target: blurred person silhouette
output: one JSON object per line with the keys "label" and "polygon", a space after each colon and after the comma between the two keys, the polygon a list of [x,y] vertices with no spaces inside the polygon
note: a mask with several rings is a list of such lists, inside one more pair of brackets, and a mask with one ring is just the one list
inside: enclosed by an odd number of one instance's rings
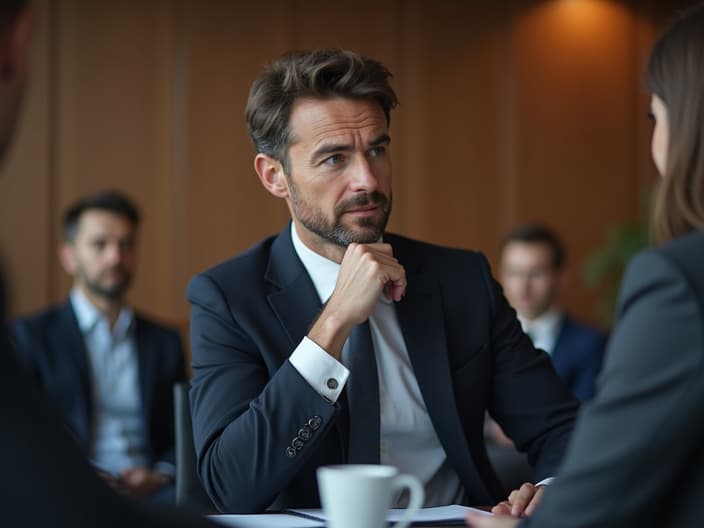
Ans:
{"label": "blurred person silhouette", "polygon": [[101,191],[80,199],[68,208],[64,216],[63,231],[64,240],[58,251],[64,270],[74,278],[68,301],[16,320],[11,327],[18,355],[60,412],[86,455],[105,477],[119,489],[134,496],[165,502],[175,502],[173,384],[186,379],[184,356],[180,338],[176,330],[157,323],[134,311],[125,299],[136,267],[136,247],[140,215],[136,207],[124,194],[114,191]]}
{"label": "blurred person silhouette", "polygon": [[477,528],[526,527],[648,527],[671,526],[681,528],[702,526],[701,498],[704,493],[704,265],[704,52],[704,4],[700,3],[680,13],[655,44],[648,61],[647,78],[654,124],[651,146],[653,160],[660,174],[653,215],[657,247],[642,252],[631,261],[624,277],[619,298],[618,321],[609,342],[597,394],[582,410],[568,453],[555,481],[538,504],[529,485],[512,494],[507,501],[493,509],[498,514],[519,514],[528,499],[533,501],[524,513],[533,514],[522,520],[506,515],[489,518],[470,516],[467,521]]}
{"label": "blurred person silhouette", "polygon": [[[44,397],[36,388],[31,379],[21,367],[12,349],[6,325],[6,290],[4,282],[0,276],[0,417],[3,427],[0,437],[0,466],[4,472],[0,489],[0,524],[13,528],[45,526],[84,528],[99,526],[110,528],[139,527],[182,527],[205,528],[215,526],[206,520],[182,511],[162,509],[118,495],[99,478]],[[0,4],[0,161],[6,157],[22,102],[28,69],[28,52],[32,21],[28,3],[23,0],[3,0]]]}

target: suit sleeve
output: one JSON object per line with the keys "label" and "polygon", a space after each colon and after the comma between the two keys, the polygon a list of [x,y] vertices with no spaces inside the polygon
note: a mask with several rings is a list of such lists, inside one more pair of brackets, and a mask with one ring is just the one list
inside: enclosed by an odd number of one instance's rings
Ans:
{"label": "suit sleeve", "polygon": [[597,394],[585,407],[577,425],[573,441],[557,481],[548,491],[535,515],[520,526],[558,527],[583,526],[615,527],[647,525],[671,488],[678,473],[685,470],[688,458],[701,442],[704,430],[700,415],[704,400],[700,386],[703,373],[702,354],[704,343],[701,308],[695,292],[672,262],[657,252],[648,252],[634,259],[625,277],[620,302],[619,319],[608,348]]}
{"label": "suit sleeve", "polygon": [[557,374],[549,357],[545,352],[535,349],[530,340],[523,332],[514,311],[504,297],[500,287],[492,277],[484,260],[485,275],[493,306],[492,350],[493,354],[491,398],[488,404],[488,412],[514,442],[518,450],[527,454],[529,462],[535,469],[535,482],[555,475],[566,451],[573,428],[578,407],[578,403],[565,384]]}
{"label": "suit sleeve", "polygon": [[[199,275],[192,280],[187,292],[191,305],[191,336],[194,374],[191,393],[191,405],[199,474],[210,497],[221,511],[250,513],[264,510],[301,469],[315,452],[316,444],[330,429],[339,408],[329,403],[313,389],[286,359],[279,368],[267,365],[255,343],[239,323],[218,285],[208,275]],[[286,357],[292,351],[281,351]]]}
{"label": "suit sleeve", "polygon": [[585,402],[591,399],[594,395],[597,379],[601,369],[604,351],[606,344],[606,337],[598,334],[588,336],[588,341],[585,345],[583,361],[581,361],[570,384],[572,390],[575,395],[580,401]]}

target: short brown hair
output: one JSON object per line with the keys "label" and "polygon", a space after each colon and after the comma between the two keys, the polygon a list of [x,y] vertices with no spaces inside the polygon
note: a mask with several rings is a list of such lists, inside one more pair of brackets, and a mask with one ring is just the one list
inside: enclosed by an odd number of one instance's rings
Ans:
{"label": "short brown hair", "polygon": [[680,14],[657,41],[651,53],[647,68],[647,82],[649,90],[663,101],[667,110],[669,137],[665,170],[655,198],[653,225],[657,241],[662,243],[680,236],[692,230],[704,229],[704,91],[704,4],[698,4]]}
{"label": "short brown hair", "polygon": [[295,99],[308,97],[322,99],[341,97],[364,100],[369,99],[377,101],[385,114],[388,125],[390,121],[390,112],[398,103],[396,95],[389,83],[391,72],[378,61],[361,56],[352,51],[335,49],[290,52],[273,61],[257,78],[251,86],[245,113],[249,133],[257,152],[266,154],[276,159],[284,165],[284,169],[288,172],[287,154],[290,138],[289,118]]}

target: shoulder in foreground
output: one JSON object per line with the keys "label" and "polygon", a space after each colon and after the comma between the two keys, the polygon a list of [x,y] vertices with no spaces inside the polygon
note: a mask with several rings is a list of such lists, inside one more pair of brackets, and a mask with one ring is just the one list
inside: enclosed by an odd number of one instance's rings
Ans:
{"label": "shoulder in foreground", "polygon": [[622,295],[634,291],[638,291],[645,287],[652,287],[657,284],[662,284],[676,282],[684,282],[691,291],[704,292],[704,267],[702,263],[704,259],[704,232],[695,231],[658,247],[644,250],[632,259],[624,276],[622,288]]}

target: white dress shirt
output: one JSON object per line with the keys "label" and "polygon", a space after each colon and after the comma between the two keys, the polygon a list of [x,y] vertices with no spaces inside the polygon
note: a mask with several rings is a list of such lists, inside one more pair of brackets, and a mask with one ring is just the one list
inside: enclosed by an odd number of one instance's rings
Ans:
{"label": "white dress shirt", "polygon": [[[456,473],[450,465],[431,422],[412,368],[393,302],[382,294],[369,319],[378,371],[380,403],[380,463],[397,467],[401,472],[413,474],[424,484],[426,493],[425,506],[432,506],[463,502],[464,492]],[[333,403],[337,400],[350,375],[355,376],[345,366],[348,347],[346,342],[343,348],[341,364],[311,340],[305,337],[288,359],[307,382],[322,396]],[[323,257],[306,247],[298,236],[292,222],[291,231],[294,248],[308,273],[323,303],[329,299],[336,285],[340,265]],[[334,378],[338,383],[327,383]]]}
{"label": "white dress shirt", "polygon": [[533,320],[529,320],[518,314],[518,318],[521,324],[523,330],[532,340],[535,347],[545,351],[549,354],[552,354],[557,340],[563,315],[559,308],[553,307],[541,316]]}
{"label": "white dress shirt", "polygon": [[128,467],[149,467],[146,452],[146,440],[141,411],[142,401],[139,380],[139,371],[134,330],[134,314],[127,306],[122,309],[112,329],[108,321],[78,289],[74,288],[70,295],[70,301],[77,318],[87,351],[93,404],[93,430],[89,456],[94,464],[105,471],[115,474]]}

